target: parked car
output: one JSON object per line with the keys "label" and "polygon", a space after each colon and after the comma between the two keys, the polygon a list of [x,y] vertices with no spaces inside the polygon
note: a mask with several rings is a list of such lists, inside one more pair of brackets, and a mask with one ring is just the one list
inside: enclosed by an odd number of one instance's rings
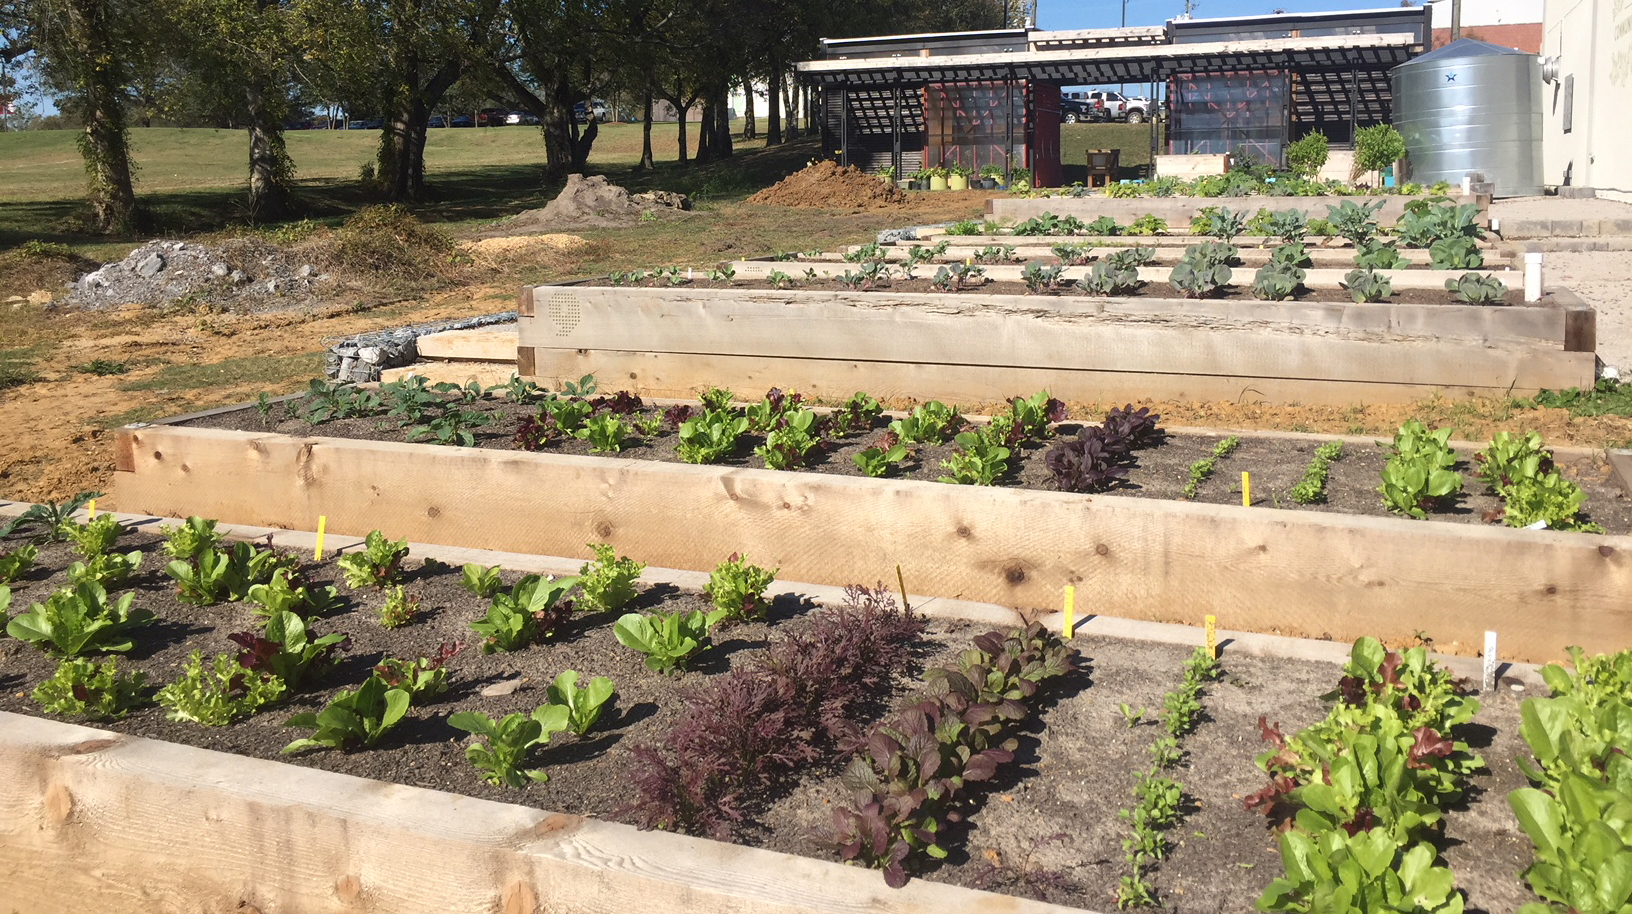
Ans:
{"label": "parked car", "polygon": [[494,127],[506,125],[510,114],[509,110],[502,108],[484,108],[479,111],[476,117],[476,127]]}
{"label": "parked car", "polygon": [[507,117],[505,123],[509,125],[515,125],[538,126],[540,122],[537,116],[529,112],[513,111]]}
{"label": "parked car", "polygon": [[352,130],[376,130],[383,129],[383,119],[377,118],[371,119],[354,119],[348,122],[347,129]]}
{"label": "parked car", "polygon": [[1149,99],[1142,97],[1130,97],[1114,91],[1093,90],[1085,94],[1089,99],[1098,102],[1097,109],[1101,114],[1099,119],[1137,124],[1142,123],[1149,118],[1152,107]]}
{"label": "parked car", "polygon": [[469,115],[457,115],[450,120],[449,126],[455,128],[470,128],[475,126],[475,120],[473,116]]}
{"label": "parked car", "polygon": [[1079,97],[1083,93],[1075,93],[1072,95],[1062,96],[1060,103],[1062,120],[1066,123],[1072,123],[1085,122],[1105,119],[1097,108],[1102,102],[1092,101]]}
{"label": "parked car", "polygon": [[449,124],[449,120],[446,116],[440,115],[432,115],[428,120],[427,126],[431,128],[446,128]]}
{"label": "parked car", "polygon": [[604,121],[607,117],[609,107],[605,101],[595,100],[587,103],[581,101],[575,104],[574,113],[577,119],[586,120],[592,111],[597,121]]}

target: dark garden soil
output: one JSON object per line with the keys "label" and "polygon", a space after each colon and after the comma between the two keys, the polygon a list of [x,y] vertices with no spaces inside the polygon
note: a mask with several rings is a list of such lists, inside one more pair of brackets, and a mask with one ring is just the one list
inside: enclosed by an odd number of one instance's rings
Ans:
{"label": "dark garden soil", "polygon": [[[816,610],[796,599],[778,601],[767,621],[726,628],[690,671],[672,678],[651,672],[610,634],[611,614],[580,617],[560,640],[511,653],[481,654],[467,625],[485,607],[457,586],[458,571],[409,560],[407,588],[430,612],[417,623],[389,632],[377,622],[381,593],[346,591],[350,605],[316,624],[322,632],[346,632],[352,641],[337,668],[275,709],[229,727],[210,729],[169,720],[151,704],[106,727],[121,732],[422,787],[625,821],[632,746],[658,741],[677,718],[677,694],[753,657],[769,640],[800,628]],[[1161,731],[1152,711],[1130,728],[1118,706],[1153,709],[1180,683],[1187,649],[1154,643],[1081,637],[1082,670],[1059,682],[1021,737],[1017,759],[978,795],[976,810],[949,840],[951,858],[918,871],[923,877],[1101,910],[1113,909],[1116,882],[1126,871],[1120,842],[1127,830],[1115,814],[1130,805],[1134,771],[1148,766],[1147,749]],[[1261,714],[1290,732],[1320,719],[1340,671],[1333,665],[1234,655],[1225,648],[1222,679],[1205,689],[1203,723],[1182,743],[1187,755],[1174,774],[1185,788],[1187,814],[1169,834],[1175,849],[1150,878],[1164,912],[1246,912],[1279,869],[1274,833],[1260,815],[1243,810],[1241,798],[1264,785],[1252,758],[1263,748],[1256,723]],[[1490,767],[1475,778],[1466,802],[1448,811],[1441,851],[1474,911],[1509,912],[1531,899],[1516,875],[1528,863],[1529,849],[1507,808],[1505,794],[1524,783],[1512,759],[1525,753],[1517,733],[1520,692],[1504,682],[1463,734]],[[615,680],[615,705],[586,738],[561,737],[529,759],[549,772],[550,781],[518,790],[488,787],[464,758],[464,735],[446,723],[455,710],[479,710],[494,716],[537,708],[552,677],[567,668]],[[317,709],[335,689],[357,685],[382,656],[413,657],[451,641],[469,645],[449,662],[451,691],[435,703],[412,708],[407,719],[375,748],[348,753],[318,749],[284,757],[279,749],[304,732],[282,726],[290,713]],[[133,586],[137,605],[157,613],[159,623],[136,634],[137,647],[120,665],[147,671],[151,686],[173,680],[189,651],[235,651],[225,634],[254,626],[255,618],[244,604],[198,607],[177,602],[153,535],[126,534],[120,548],[148,553]],[[832,805],[845,801],[835,762],[806,769],[753,799],[758,814],[738,834],[746,843],[835,860],[814,834],[830,823]],[[28,696],[55,664],[27,643],[0,638],[0,710],[40,714]],[[39,568],[13,587],[16,612],[63,586],[71,551],[62,545],[42,547]],[[917,663],[944,662],[983,630],[964,622],[932,622]],[[668,610],[702,605],[701,595],[649,587],[636,599],[638,608]],[[306,575],[317,581],[339,577],[334,564],[307,564]],[[515,693],[487,698],[482,689],[519,678]],[[888,699],[899,700],[912,693],[909,678]],[[15,537],[0,541],[0,551],[21,545]]]}
{"label": "dark garden soil", "polygon": [[[1301,481],[1319,442],[1275,437],[1241,437],[1238,449],[1217,461],[1214,474],[1198,486],[1195,502],[1241,505],[1241,474],[1248,471],[1253,507],[1392,517],[1377,492],[1390,441],[1383,439],[1371,446],[1344,446],[1342,458],[1331,465],[1324,500],[1307,506],[1293,501],[1288,493]],[[253,407],[180,423],[185,426],[386,441],[410,441],[409,430],[382,416],[328,421],[315,426],[298,417],[301,400],[274,404],[265,418]],[[1222,435],[1168,435],[1163,443],[1136,451],[1125,479],[1106,494],[1146,498],[1182,499],[1192,464],[1209,457]],[[1579,484],[1588,496],[1581,515],[1613,534],[1632,533],[1632,500],[1615,481],[1607,463],[1594,459],[1560,462],[1561,472]],[[1501,500],[1475,475],[1472,453],[1458,453],[1464,492],[1442,503],[1429,519],[1465,523],[1500,523]],[[881,416],[867,429],[833,440],[830,447],[813,452],[804,471],[835,475],[862,476],[852,456],[879,443],[889,422]],[[492,416],[491,424],[474,430],[476,447],[513,450],[517,425],[538,408],[489,398],[478,407]],[[999,485],[1042,490],[1057,489],[1044,459],[1051,441],[1019,448]],[[887,478],[935,481],[943,474],[942,463],[957,450],[953,444],[915,447],[903,463],[892,469]],[[667,425],[658,435],[631,438],[620,453],[604,455],[644,460],[677,461],[678,435]],[[725,466],[764,468],[765,462],[752,452],[764,439],[748,435]],[[560,438],[544,447],[545,452],[590,455],[587,441]],[[1055,430],[1058,438],[1076,434],[1081,424],[1067,420]],[[644,417],[661,414],[648,408]]]}

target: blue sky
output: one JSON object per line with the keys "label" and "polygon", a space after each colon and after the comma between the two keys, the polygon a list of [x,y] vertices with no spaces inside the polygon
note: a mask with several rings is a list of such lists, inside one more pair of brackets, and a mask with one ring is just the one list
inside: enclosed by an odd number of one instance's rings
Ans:
{"label": "blue sky", "polygon": [[[1399,1],[1367,0],[1194,0],[1193,15],[1197,18],[1209,18],[1268,14],[1279,8],[1291,12],[1313,12],[1394,7]],[[1121,24],[1122,4],[1116,0],[1038,0],[1038,25],[1045,29],[1079,29],[1116,27]],[[1157,26],[1181,14],[1184,9],[1184,0],[1128,0],[1126,5],[1128,26]]]}

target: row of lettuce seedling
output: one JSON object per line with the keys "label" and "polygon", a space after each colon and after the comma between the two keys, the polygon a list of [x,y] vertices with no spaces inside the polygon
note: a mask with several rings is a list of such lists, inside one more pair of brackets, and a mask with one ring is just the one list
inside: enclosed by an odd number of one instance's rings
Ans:
{"label": "row of lettuce seedling", "polygon": [[[143,551],[118,552],[115,547],[124,529],[111,514],[76,523],[62,505],[49,507],[24,520],[41,528],[39,539],[69,541],[79,558],[67,567],[68,585],[6,620],[5,632],[58,658],[57,670],[32,693],[47,712],[113,720],[154,699],[172,719],[219,727],[271,708],[323,677],[349,642],[345,634],[317,632],[317,620],[346,604],[335,587],[311,583],[299,558],[267,544],[225,543],[212,521],[194,517],[164,531],[165,573],[176,582],[178,600],[201,606],[240,601],[251,606],[261,626],[227,636],[240,648],[207,659],[194,650],[177,678],[151,694],[143,671],[120,671],[115,658],[97,661],[92,656],[129,653],[142,629],[155,621],[153,612],[133,606],[134,591],[110,599],[109,592],[126,585],[142,565]],[[478,598],[491,600],[483,616],[469,622],[484,651],[512,651],[557,638],[574,615],[615,611],[631,601],[643,565],[595,544],[596,559],[583,565],[578,576],[559,578],[525,575],[508,588],[502,586],[497,566],[466,565],[460,582]],[[404,717],[411,704],[432,700],[447,691],[447,662],[460,648],[450,643],[432,656],[384,659],[358,688],[337,693],[320,712],[292,716],[287,724],[313,730],[310,736],[291,742],[285,752],[318,747],[349,749],[374,745]],[[734,555],[714,569],[704,590],[714,608],[666,613],[625,612],[612,626],[617,641],[644,655],[646,666],[659,673],[675,673],[709,645],[710,633],[721,624],[764,617],[765,592],[776,574]],[[468,755],[491,783],[516,785],[543,773],[517,768],[529,748],[547,743],[552,732],[586,732],[614,691],[610,680],[596,676],[580,687],[577,671],[567,670],[549,687],[549,702],[532,713],[494,721],[474,712],[455,713],[448,722],[483,739]],[[420,609],[401,583],[408,545],[372,530],[360,550],[341,555],[336,563],[348,589],[382,592],[378,623],[388,629],[409,623]],[[9,586],[29,572],[39,548],[32,540],[0,555],[0,615],[11,606]]]}

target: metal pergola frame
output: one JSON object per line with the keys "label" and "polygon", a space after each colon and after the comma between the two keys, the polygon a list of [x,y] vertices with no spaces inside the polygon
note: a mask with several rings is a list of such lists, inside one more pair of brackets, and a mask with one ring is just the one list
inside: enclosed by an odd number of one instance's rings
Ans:
{"label": "metal pergola frame", "polygon": [[[892,149],[891,162],[897,175],[902,174],[901,111],[904,90],[949,83],[989,82],[1003,84],[1007,98],[1021,81],[1040,81],[1071,85],[1148,83],[1154,100],[1162,83],[1179,74],[1224,74],[1268,70],[1349,70],[1349,109],[1352,130],[1358,105],[1354,96],[1358,70],[1388,70],[1423,51],[1422,43],[1409,32],[1357,35],[1213,42],[1071,45],[1038,42],[1039,50],[915,57],[848,57],[800,62],[796,66],[797,77],[813,89],[839,92],[841,164],[849,164],[849,91],[858,90],[889,91],[891,100]],[[1011,105],[1006,130],[1007,148],[1013,149],[1015,124]],[[1149,119],[1152,162],[1158,152],[1155,117]],[[837,42],[829,51],[847,50]]]}

